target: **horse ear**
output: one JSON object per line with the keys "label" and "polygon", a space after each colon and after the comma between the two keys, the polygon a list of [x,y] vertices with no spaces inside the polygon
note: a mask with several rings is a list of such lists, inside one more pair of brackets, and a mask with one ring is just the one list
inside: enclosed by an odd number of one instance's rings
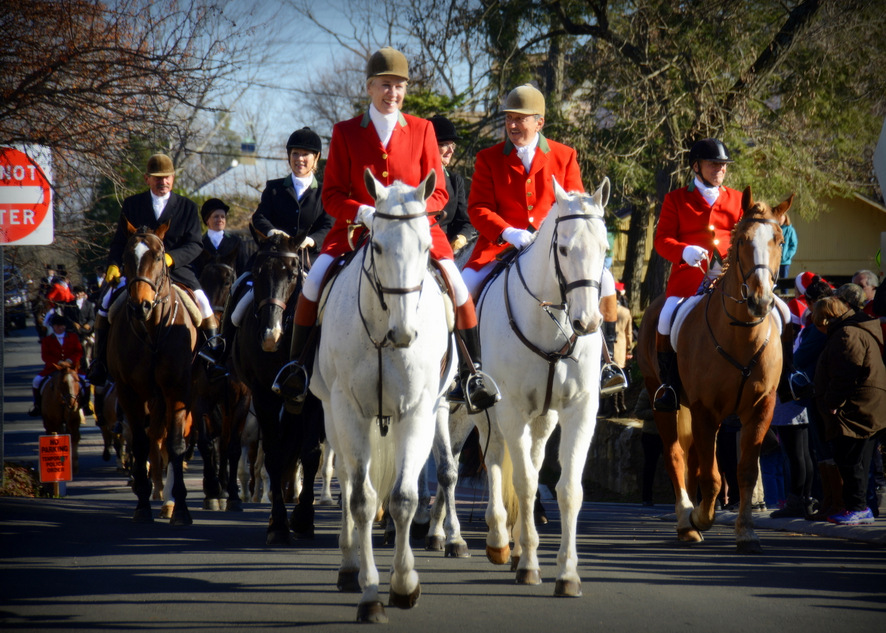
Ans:
{"label": "horse ear", "polygon": [[743,192],[742,197],[742,208],[744,212],[751,208],[754,204],[752,196],[751,186],[749,184]]}
{"label": "horse ear", "polygon": [[437,175],[436,170],[431,170],[419,186],[423,200],[429,199],[435,190],[436,186],[436,181]]}
{"label": "horse ear", "polygon": [[796,193],[792,193],[789,197],[772,210],[776,216],[780,216],[787,212],[791,206]]}
{"label": "horse ear", "polygon": [[127,218],[123,218],[126,220],[126,227],[129,234],[133,234],[137,233],[138,229],[135,226],[131,224]]}
{"label": "horse ear", "polygon": [[377,193],[380,188],[384,187],[374,176],[369,168],[364,169],[364,182],[368,192],[373,199],[377,201],[378,197]]}
{"label": "horse ear", "polygon": [[601,207],[605,207],[607,205],[610,198],[611,189],[611,185],[608,177],[604,177],[604,179],[596,191],[593,196]]}
{"label": "horse ear", "polygon": [[162,240],[169,228],[171,222],[166,222],[158,227],[153,233]]}
{"label": "horse ear", "polygon": [[261,244],[267,241],[268,237],[254,226],[250,221],[249,228],[254,240],[259,244]]}
{"label": "horse ear", "polygon": [[554,189],[555,197],[558,202],[561,202],[565,200],[567,196],[567,193],[558,182],[555,176],[552,176],[553,187]]}

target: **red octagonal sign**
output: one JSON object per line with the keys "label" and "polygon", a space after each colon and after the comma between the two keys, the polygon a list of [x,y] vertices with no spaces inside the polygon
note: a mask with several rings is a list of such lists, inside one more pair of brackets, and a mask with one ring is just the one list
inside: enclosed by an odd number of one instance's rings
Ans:
{"label": "red octagonal sign", "polygon": [[2,146],[0,150],[0,244],[49,244],[52,240],[52,197],[51,184],[42,166],[27,154],[17,149]]}

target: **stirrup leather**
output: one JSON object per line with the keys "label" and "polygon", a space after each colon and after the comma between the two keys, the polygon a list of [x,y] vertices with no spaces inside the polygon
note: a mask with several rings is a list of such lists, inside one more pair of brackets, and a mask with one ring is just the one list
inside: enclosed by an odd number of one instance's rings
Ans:
{"label": "stirrup leather", "polygon": [[[307,369],[296,360],[294,360],[284,365],[277,374],[271,387],[272,392],[279,396],[296,403],[300,403],[304,401],[307,395],[309,382],[309,375]],[[301,384],[298,383],[299,378],[302,380]]]}

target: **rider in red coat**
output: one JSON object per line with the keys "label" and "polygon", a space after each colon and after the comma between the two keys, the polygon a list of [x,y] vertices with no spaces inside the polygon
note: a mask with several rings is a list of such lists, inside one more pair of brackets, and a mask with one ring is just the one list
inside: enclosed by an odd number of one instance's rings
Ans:
{"label": "rider in red coat", "polygon": [[[404,114],[400,111],[408,82],[408,62],[402,53],[388,46],[373,54],[367,62],[366,87],[371,103],[367,113],[334,125],[324,177],[322,199],[325,210],[336,219],[324,242],[322,253],[314,263],[303,287],[296,309],[290,363],[275,383],[293,411],[298,409],[305,398],[309,377],[307,368],[311,365],[307,343],[317,317],[317,303],[325,273],[334,260],[351,249],[347,237],[348,231],[355,223],[368,226],[375,211],[375,202],[364,185],[364,171],[368,168],[386,187],[397,181],[416,187],[432,170],[436,172],[435,190],[427,201],[427,212],[441,212],[449,199],[434,128],[427,120]],[[461,383],[470,394],[469,408],[478,411],[493,405],[499,396],[496,389],[487,385],[480,370],[480,354],[476,315],[471,297],[453,260],[453,253],[446,235],[437,223],[437,218],[429,216],[432,238],[431,257],[441,264],[455,297],[457,331],[465,346],[457,346],[461,360]],[[354,237],[359,239],[362,229]]]}
{"label": "rider in red coat", "polygon": [[[41,413],[41,401],[40,388],[45,379],[56,371],[61,361],[70,361],[73,368],[79,371],[84,351],[77,335],[66,331],[66,318],[59,314],[54,314],[50,319],[52,332],[41,339],[41,357],[44,363],[44,367],[35,377],[32,385],[34,401],[34,408],[28,413],[32,417],[39,417]],[[88,403],[88,398],[80,402],[85,409]],[[81,390],[82,395],[88,393],[84,386]]]}
{"label": "rider in red coat", "polygon": [[531,241],[531,235],[540,225],[555,202],[553,176],[566,191],[584,191],[575,150],[567,146],[548,139],[540,133],[544,124],[545,104],[544,95],[527,83],[511,91],[504,103],[506,140],[478,153],[468,203],[468,214],[479,235],[476,244],[463,272],[468,289],[473,293],[494,266],[496,256],[510,244],[522,249]]}
{"label": "rider in red coat", "polygon": [[673,266],[666,290],[667,298],[659,318],[656,346],[663,383],[656,392],[653,404],[654,411],[673,412],[678,409],[680,384],[676,354],[670,343],[670,318],[679,300],[696,294],[706,274],[716,277],[730,247],[732,229],[742,216],[741,192],[723,186],[728,164],[733,161],[722,142],[708,137],[695,143],[689,153],[689,164],[695,175],[692,183],[665,196],[654,240],[654,246],[659,255],[672,262]]}

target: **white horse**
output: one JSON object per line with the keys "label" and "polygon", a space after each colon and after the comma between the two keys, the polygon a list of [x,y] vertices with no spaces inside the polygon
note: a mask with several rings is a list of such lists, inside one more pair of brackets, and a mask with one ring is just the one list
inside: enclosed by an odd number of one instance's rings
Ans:
{"label": "white horse", "polygon": [[[562,472],[556,487],[562,530],[557,562],[555,596],[581,596],[581,582],[577,572],[576,521],[583,499],[581,478],[595,426],[598,406],[602,338],[598,331],[603,319],[599,311],[599,288],[608,241],[602,214],[611,190],[606,178],[594,194],[566,193],[554,179],[556,203],[540,227],[532,244],[525,248],[506,270],[487,285],[479,302],[480,335],[484,353],[484,368],[497,380],[503,399],[488,411],[491,421],[473,415],[484,447],[490,494],[486,515],[488,526],[487,555],[494,564],[505,564],[511,555],[503,490],[511,483],[503,479],[513,458],[513,483],[519,505],[518,520],[514,528],[513,568],[519,584],[539,584],[541,580],[537,551],[539,540],[534,522],[533,507],[546,443],[558,422],[561,427],[559,455]],[[454,418],[453,429],[461,423]]]}
{"label": "white horse", "polygon": [[371,528],[380,500],[390,491],[388,510],[397,525],[388,604],[403,608],[412,608],[420,596],[420,585],[409,540],[409,527],[418,504],[418,476],[430,452],[438,409],[447,407],[443,394],[453,375],[452,366],[441,379],[441,367],[446,356],[450,337],[443,292],[428,269],[431,238],[425,203],[435,188],[436,174],[432,171],[416,189],[398,182],[387,189],[366,170],[364,181],[377,206],[369,231],[369,242],[333,283],[323,309],[322,334],[310,388],[323,402],[328,440],[336,454],[338,477],[342,495],[342,524],[339,541],[342,557],[337,586],[343,591],[362,591],[357,620],[365,622],[387,622],[379,591],[379,575],[372,552]]}

